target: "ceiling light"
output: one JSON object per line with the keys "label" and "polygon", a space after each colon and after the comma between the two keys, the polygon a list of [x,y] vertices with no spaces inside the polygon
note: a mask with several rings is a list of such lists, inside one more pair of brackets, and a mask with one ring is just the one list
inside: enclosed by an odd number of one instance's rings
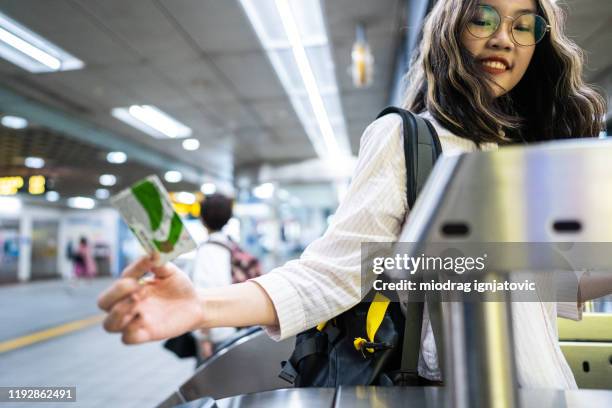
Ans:
{"label": "ceiling light", "polygon": [[322,158],[335,158],[341,155],[351,155],[344,115],[342,111],[332,55],[322,13],[320,1],[316,0],[298,2],[285,0],[240,0],[247,15],[299,118],[318,155]]}
{"label": "ceiling light", "polygon": [[118,119],[156,138],[178,138],[189,137],[192,133],[192,129],[174,119],[164,112],[152,105],[133,105],[129,107],[121,107],[112,109],[111,114]]}
{"label": "ceiling light", "polygon": [[190,205],[194,204],[196,202],[196,198],[194,194],[187,192],[179,192],[174,195],[175,200],[180,203]]}
{"label": "ceiling light", "polygon": [[45,195],[47,201],[51,202],[55,202],[59,201],[60,197],[60,195],[58,192],[54,191],[48,191]]}
{"label": "ceiling light", "polygon": [[120,164],[125,163],[127,159],[127,155],[123,152],[119,151],[115,151],[113,152],[109,152],[106,157],[108,162],[112,164]]}
{"label": "ceiling light", "polygon": [[27,157],[24,162],[25,166],[29,168],[38,169],[44,167],[45,163],[44,159],[37,157]]}
{"label": "ceiling light", "polygon": [[115,176],[110,174],[104,174],[99,177],[99,183],[104,186],[113,186],[115,185],[117,180]]}
{"label": "ceiling light", "polygon": [[269,199],[273,197],[275,188],[273,183],[264,183],[254,188],[253,191],[254,196],[260,199],[264,200]]}
{"label": "ceiling light", "polygon": [[357,25],[356,32],[356,40],[353,46],[351,54],[352,63],[351,68],[351,72],[354,86],[358,88],[368,87],[372,83],[374,67],[374,58],[366,38],[365,26],[361,23]]}
{"label": "ceiling light", "polygon": [[95,202],[92,198],[84,197],[72,197],[67,200],[67,202],[68,206],[72,208],[79,209],[93,209],[95,206]]}
{"label": "ceiling light", "polygon": [[5,127],[15,129],[23,129],[27,127],[29,122],[25,119],[21,117],[9,115],[5,115],[7,116],[3,116],[0,122]]}
{"label": "ceiling light", "polygon": [[189,151],[193,151],[197,150],[200,146],[200,142],[196,139],[192,138],[188,139],[185,139],[182,144],[182,146],[185,150]]}
{"label": "ceiling light", "polygon": [[110,197],[110,193],[108,189],[100,188],[101,189],[97,189],[95,193],[96,198],[100,200],[105,200],[109,198]]}
{"label": "ceiling light", "polygon": [[0,56],[18,66],[33,73],[61,71],[79,69],[84,68],[84,63],[80,60],[6,15],[0,12]]}
{"label": "ceiling light", "polygon": [[172,183],[177,183],[181,181],[182,179],[182,175],[180,172],[176,171],[167,171],[164,176],[164,178],[167,182]]}
{"label": "ceiling light", "polygon": [[20,213],[22,206],[21,200],[17,197],[6,197],[0,196],[0,214],[7,215],[17,215]]}
{"label": "ceiling light", "polygon": [[216,192],[216,188],[215,184],[211,183],[205,183],[201,186],[200,190],[203,194],[207,195],[211,195],[215,193]]}

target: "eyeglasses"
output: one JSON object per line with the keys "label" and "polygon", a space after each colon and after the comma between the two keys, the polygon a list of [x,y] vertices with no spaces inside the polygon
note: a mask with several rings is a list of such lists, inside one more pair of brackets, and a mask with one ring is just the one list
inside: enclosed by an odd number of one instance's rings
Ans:
{"label": "eyeglasses", "polygon": [[[548,31],[550,31],[550,27],[542,16],[532,13],[525,13],[513,18],[511,17],[504,17],[512,20],[511,31],[511,36],[514,42],[520,46],[533,46],[542,40]],[[467,28],[470,33],[476,37],[481,38],[488,38],[495,34],[499,28],[502,19],[499,13],[494,7],[487,5],[479,5],[476,10],[473,17],[468,23]]]}

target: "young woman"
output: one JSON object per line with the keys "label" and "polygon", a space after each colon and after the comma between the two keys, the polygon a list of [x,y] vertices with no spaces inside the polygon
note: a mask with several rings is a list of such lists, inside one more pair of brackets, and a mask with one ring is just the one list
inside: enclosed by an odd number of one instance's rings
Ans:
{"label": "young woman", "polygon": [[[564,36],[561,9],[549,0],[446,0],[437,2],[426,22],[420,52],[408,76],[409,87],[405,107],[432,120],[445,153],[493,149],[502,144],[575,137],[593,137],[599,134],[605,109],[603,98],[582,82],[582,59],[580,50]],[[99,297],[99,306],[109,313],[104,324],[109,332],[122,332],[124,343],[137,343],[165,338],[201,327],[263,325],[273,339],[286,338],[331,318],[354,306],[360,299],[360,242],[395,242],[408,212],[405,187],[406,176],[399,117],[389,114],[370,125],[362,137],[358,163],[350,188],[323,237],[312,243],[300,258],[252,281],[223,288],[196,291],[185,276],[172,265],[154,267],[154,259],[144,258],[128,267],[120,280]],[[524,387],[576,388],[576,383],[556,341],[556,304],[526,303],[513,309],[519,384]],[[429,329],[423,341],[419,370],[421,376],[434,380],[440,377],[435,346]],[[581,281],[579,302],[612,292],[612,284],[607,278],[589,286]],[[156,276],[152,281],[138,283],[140,277],[151,269]]]}

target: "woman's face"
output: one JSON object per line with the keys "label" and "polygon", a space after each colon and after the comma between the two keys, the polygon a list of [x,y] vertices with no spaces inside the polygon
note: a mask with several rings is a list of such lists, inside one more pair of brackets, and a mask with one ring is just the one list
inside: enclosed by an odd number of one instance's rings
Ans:
{"label": "woman's face", "polygon": [[[485,73],[489,74],[494,82],[492,91],[496,97],[500,96],[508,92],[517,85],[527,70],[535,49],[535,45],[527,46],[517,45],[513,40],[512,31],[513,18],[528,12],[537,13],[536,0],[482,0],[480,4],[493,15],[496,10],[500,18],[499,27],[489,38],[480,38],[476,36],[467,28],[462,32],[461,42],[474,56]],[[483,24],[479,20],[469,24]],[[516,32],[517,38],[521,33]],[[472,31],[478,32],[473,28]]]}

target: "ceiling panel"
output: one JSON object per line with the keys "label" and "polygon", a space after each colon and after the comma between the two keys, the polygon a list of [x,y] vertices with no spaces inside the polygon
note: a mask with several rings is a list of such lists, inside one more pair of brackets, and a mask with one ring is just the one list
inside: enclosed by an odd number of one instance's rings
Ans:
{"label": "ceiling panel", "polygon": [[220,54],[215,57],[215,63],[233,84],[241,99],[254,100],[259,99],[276,98],[286,96],[278,78],[272,68],[267,56],[262,51],[254,50],[253,51],[230,54]]}
{"label": "ceiling panel", "polygon": [[163,9],[159,7],[157,2],[149,0],[106,0],[102,1],[80,0],[74,0],[91,19],[95,20],[97,24],[103,27],[137,56],[139,60],[144,59],[148,60],[157,59],[181,61],[187,58],[197,57],[197,53],[187,44],[177,30],[172,20],[167,18]]}
{"label": "ceiling panel", "polygon": [[159,2],[171,14],[200,49],[209,54],[228,54],[252,51],[259,48],[259,43],[242,8],[237,0],[160,0]]}
{"label": "ceiling panel", "polygon": [[252,108],[257,112],[263,123],[267,126],[302,126],[287,96],[282,98],[270,99],[261,99],[252,104]]}
{"label": "ceiling panel", "polygon": [[220,80],[217,72],[207,59],[198,56],[185,59],[169,59],[159,58],[151,61],[151,65],[159,72],[163,72],[164,76],[185,91],[194,101],[205,105],[237,101],[237,96],[235,92],[222,81]]}
{"label": "ceiling panel", "polygon": [[399,9],[404,2],[403,0],[379,0],[374,3],[370,0],[329,0],[323,1],[325,18],[333,43],[337,41],[337,36],[355,35],[355,25],[360,22],[366,25],[368,35],[374,35],[382,33],[391,34],[397,30],[397,19],[404,10]]}

